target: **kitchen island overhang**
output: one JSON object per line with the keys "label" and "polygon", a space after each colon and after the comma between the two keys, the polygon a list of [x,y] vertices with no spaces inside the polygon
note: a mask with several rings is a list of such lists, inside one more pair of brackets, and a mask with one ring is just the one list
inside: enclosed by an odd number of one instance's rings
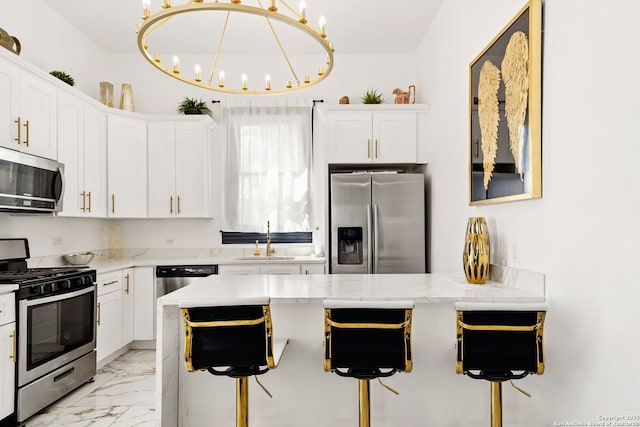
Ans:
{"label": "kitchen island overhang", "polygon": [[455,332],[455,318],[454,303],[458,301],[508,303],[545,302],[544,274],[495,266],[492,279],[483,285],[469,285],[462,274],[315,275],[288,275],[210,276],[158,299],[156,390],[156,411],[161,426],[199,426],[215,421],[213,425],[233,425],[234,416],[234,382],[204,373],[188,373],[183,364],[184,331],[177,304],[188,299],[241,298],[267,296],[271,299],[274,335],[278,339],[288,339],[289,343],[278,368],[260,379],[275,396],[271,400],[253,385],[249,407],[253,418],[260,419],[259,425],[279,427],[307,425],[320,427],[353,425],[358,414],[353,414],[353,394],[349,383],[323,371],[323,317],[322,302],[326,299],[383,300],[412,300],[416,303],[412,328],[414,372],[393,377],[394,388],[402,390],[400,397],[375,390],[372,405],[379,405],[377,425],[410,425],[420,419],[436,421],[447,413],[432,413],[422,399],[431,395],[433,403],[443,396],[442,387],[451,387],[453,393],[466,395],[468,387],[456,377],[454,352]]}

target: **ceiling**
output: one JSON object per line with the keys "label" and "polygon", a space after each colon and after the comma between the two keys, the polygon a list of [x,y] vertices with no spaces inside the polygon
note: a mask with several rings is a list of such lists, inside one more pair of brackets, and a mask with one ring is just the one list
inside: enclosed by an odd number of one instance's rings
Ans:
{"label": "ceiling", "polygon": [[[306,0],[309,24],[316,26],[320,15],[326,16],[328,39],[334,43],[336,53],[358,54],[409,53],[414,52],[444,0],[405,0],[401,1],[375,0]],[[109,54],[129,54],[138,52],[135,30],[137,24],[141,22],[142,8],[141,0],[82,1],[78,0],[43,0]],[[218,37],[213,38],[206,31],[214,26],[207,16],[200,19],[205,28],[198,30],[197,35],[184,38],[176,35],[193,34],[197,24],[188,22],[188,18],[199,14],[183,14],[161,29],[170,33],[164,41],[162,53],[208,54],[215,48]],[[277,49],[271,37],[263,37],[257,34],[258,25],[253,20],[230,22],[224,46],[229,54],[272,53]],[[287,32],[283,28],[281,36],[283,44],[289,52],[301,54],[310,53],[308,43],[299,43],[300,32],[291,30],[287,25]],[[152,14],[159,10],[162,0],[151,0]],[[172,0],[174,6],[184,4],[187,0]],[[256,6],[255,0],[244,0],[243,4]],[[288,3],[297,9],[297,0]],[[209,12],[218,18],[221,13]],[[153,36],[161,37],[160,30]],[[245,19],[257,19],[254,15]]]}

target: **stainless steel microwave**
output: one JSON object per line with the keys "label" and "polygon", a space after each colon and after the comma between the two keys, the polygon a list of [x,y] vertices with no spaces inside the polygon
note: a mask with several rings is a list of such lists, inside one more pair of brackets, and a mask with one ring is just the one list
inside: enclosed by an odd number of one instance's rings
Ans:
{"label": "stainless steel microwave", "polygon": [[62,199],[64,192],[64,165],[56,161],[0,147],[0,211],[7,212],[36,212],[41,213],[62,211]]}

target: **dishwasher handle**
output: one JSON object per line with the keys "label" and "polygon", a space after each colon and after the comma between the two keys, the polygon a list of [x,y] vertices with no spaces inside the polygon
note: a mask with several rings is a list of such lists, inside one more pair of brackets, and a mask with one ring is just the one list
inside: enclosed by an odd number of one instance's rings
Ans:
{"label": "dishwasher handle", "polygon": [[205,277],[218,274],[218,265],[173,265],[169,266],[156,266],[156,277],[160,278],[173,277]]}

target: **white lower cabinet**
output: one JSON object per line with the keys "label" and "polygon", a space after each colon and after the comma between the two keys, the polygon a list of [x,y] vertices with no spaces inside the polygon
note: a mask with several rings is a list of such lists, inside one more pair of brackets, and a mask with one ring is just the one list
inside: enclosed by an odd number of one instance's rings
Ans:
{"label": "white lower cabinet", "polygon": [[324,264],[310,264],[288,263],[266,263],[253,264],[224,265],[220,265],[218,271],[219,275],[237,275],[260,274],[272,274],[276,275],[299,274],[324,274]]}
{"label": "white lower cabinet", "polygon": [[155,295],[154,268],[150,267],[137,267],[99,274],[97,279],[98,289],[97,324],[97,358],[99,362],[119,350],[135,341],[146,341],[154,339]]}
{"label": "white lower cabinet", "polygon": [[324,274],[325,272],[324,264],[319,264],[316,263],[312,264],[301,264],[300,267],[300,274]]}
{"label": "white lower cabinet", "polygon": [[130,343],[134,338],[134,315],[135,309],[134,305],[135,301],[134,296],[134,268],[130,268],[122,271],[122,278],[123,282],[122,293],[122,306],[123,312],[122,319],[123,331],[122,344],[124,345]]}
{"label": "white lower cabinet", "polygon": [[239,275],[260,274],[260,266],[256,264],[248,265],[220,265],[218,268],[218,275]]}
{"label": "white lower cabinet", "polygon": [[133,287],[133,299],[135,307],[133,314],[133,340],[142,341],[153,340],[155,337],[154,333],[155,319],[155,291],[154,268],[150,267],[137,267],[134,269],[133,282],[136,284]]}
{"label": "white lower cabinet", "polygon": [[98,275],[97,282],[98,286],[97,309],[97,360],[99,361],[113,353],[122,347],[123,341],[123,288],[122,271],[117,271]]}
{"label": "white lower cabinet", "polygon": [[0,420],[10,415],[14,412],[15,382],[16,342],[15,296],[12,292],[0,296]]}

